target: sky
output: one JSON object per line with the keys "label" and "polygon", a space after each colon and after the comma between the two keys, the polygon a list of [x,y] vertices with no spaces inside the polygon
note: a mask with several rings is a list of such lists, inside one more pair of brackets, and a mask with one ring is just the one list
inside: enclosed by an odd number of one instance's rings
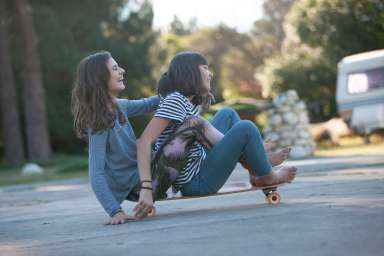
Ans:
{"label": "sky", "polygon": [[197,17],[197,26],[215,26],[221,22],[230,27],[235,28],[240,32],[246,32],[250,30],[254,21],[262,17],[262,8],[263,0],[152,0],[154,12],[154,28],[163,28],[167,27],[175,15],[183,22],[186,23],[192,18]]}

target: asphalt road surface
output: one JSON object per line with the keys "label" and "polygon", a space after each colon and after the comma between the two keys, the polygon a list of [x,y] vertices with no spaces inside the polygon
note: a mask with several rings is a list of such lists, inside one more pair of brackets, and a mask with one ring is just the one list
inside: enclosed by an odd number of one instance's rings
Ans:
{"label": "asphalt road surface", "polygon": [[[258,191],[219,196],[160,202],[156,203],[157,217],[116,226],[105,226],[108,217],[96,200],[86,180],[82,179],[16,186],[0,187],[0,255],[12,256],[21,255],[179,255],[284,255],[349,255],[383,255],[384,247],[384,155],[331,158],[316,158],[298,161],[291,161],[286,164],[299,166],[298,176],[294,183],[278,188],[283,200],[279,206],[266,205],[262,192]],[[248,173],[238,165],[227,184],[248,181]],[[131,213],[134,203],[124,202],[123,207],[127,213]]]}

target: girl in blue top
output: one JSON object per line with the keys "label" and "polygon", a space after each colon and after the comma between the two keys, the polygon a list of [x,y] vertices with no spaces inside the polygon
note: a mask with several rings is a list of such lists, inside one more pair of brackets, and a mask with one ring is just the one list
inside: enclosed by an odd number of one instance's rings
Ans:
{"label": "girl in blue top", "polygon": [[158,96],[135,100],[118,99],[118,95],[125,88],[124,81],[125,70],[120,68],[109,52],[101,51],[84,58],[79,64],[77,70],[77,76],[72,93],[72,112],[74,116],[74,128],[79,138],[87,138],[89,143],[89,175],[91,186],[99,202],[111,218],[109,224],[120,224],[131,218],[125,214],[120,205],[124,199],[137,200],[134,196],[138,187],[140,187],[136,153],[136,138],[128,118],[134,116],[152,112],[157,108],[159,101]]}
{"label": "girl in blue top", "polygon": [[[167,139],[180,129],[183,125],[193,119],[200,119],[199,123],[203,123],[203,135],[188,144],[188,150],[181,151],[186,162],[179,171],[173,184],[174,190],[180,190],[184,196],[201,196],[215,193],[223,186],[238,162],[242,157],[250,172],[251,185],[258,186],[272,185],[284,182],[291,182],[295,177],[297,168],[293,167],[283,167],[276,171],[272,171],[272,165],[281,163],[268,157],[259,131],[253,122],[241,120],[235,111],[228,108],[218,112],[213,119],[211,124],[199,118],[200,109],[209,107],[212,99],[210,92],[210,83],[212,76],[206,60],[201,54],[193,52],[180,52],[172,60],[167,71],[158,82],[158,92],[162,98],[153,118],[144,131],[137,144],[139,173],[142,184],[139,196],[139,201],[134,209],[136,217],[141,218],[146,216],[153,207],[153,197],[152,190],[156,189],[151,176],[151,145],[155,142],[155,152],[159,150]],[[276,155],[286,157],[287,149]],[[175,143],[173,147],[178,147]]]}

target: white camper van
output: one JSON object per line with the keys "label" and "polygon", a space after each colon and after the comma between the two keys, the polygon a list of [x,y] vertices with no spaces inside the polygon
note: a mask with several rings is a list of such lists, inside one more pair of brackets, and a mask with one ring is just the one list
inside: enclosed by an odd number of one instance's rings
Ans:
{"label": "white camper van", "polygon": [[384,49],[357,54],[345,57],[338,64],[337,89],[336,98],[339,114],[353,129],[362,134],[367,135],[375,130],[384,128]]}

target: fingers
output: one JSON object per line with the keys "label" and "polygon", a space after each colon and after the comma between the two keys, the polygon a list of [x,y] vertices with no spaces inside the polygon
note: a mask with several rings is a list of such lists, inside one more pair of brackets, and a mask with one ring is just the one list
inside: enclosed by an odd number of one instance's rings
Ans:
{"label": "fingers", "polygon": [[125,219],[111,219],[111,220],[104,224],[105,225],[114,225],[123,224],[125,223]]}
{"label": "fingers", "polygon": [[147,206],[146,206],[144,207],[143,207],[137,211],[135,213],[135,217],[139,219],[141,219],[145,217],[147,217],[148,213],[150,212],[151,208]]}
{"label": "fingers", "polygon": [[148,207],[144,202],[140,201],[134,208],[133,211],[135,212],[139,212],[143,210],[144,208]]}
{"label": "fingers", "polygon": [[120,224],[128,223],[126,222],[132,222],[137,220],[138,219],[132,216],[127,216],[124,220],[124,222]]}
{"label": "fingers", "polygon": [[142,211],[135,213],[135,217],[138,219],[142,219],[147,216],[147,212],[143,211]]}
{"label": "fingers", "polygon": [[141,219],[145,217],[151,212],[154,207],[150,205],[146,204],[142,202],[139,202],[135,207],[133,210],[135,214],[135,218]]}
{"label": "fingers", "polygon": [[116,225],[123,224],[130,221],[135,221],[136,219],[135,217],[129,216],[124,216],[126,217],[118,218],[113,218],[108,221],[109,222],[104,223],[104,225]]}
{"label": "fingers", "polygon": [[133,210],[135,213],[137,211],[140,206],[141,208],[141,204],[143,203],[140,202],[138,203],[137,203]]}

